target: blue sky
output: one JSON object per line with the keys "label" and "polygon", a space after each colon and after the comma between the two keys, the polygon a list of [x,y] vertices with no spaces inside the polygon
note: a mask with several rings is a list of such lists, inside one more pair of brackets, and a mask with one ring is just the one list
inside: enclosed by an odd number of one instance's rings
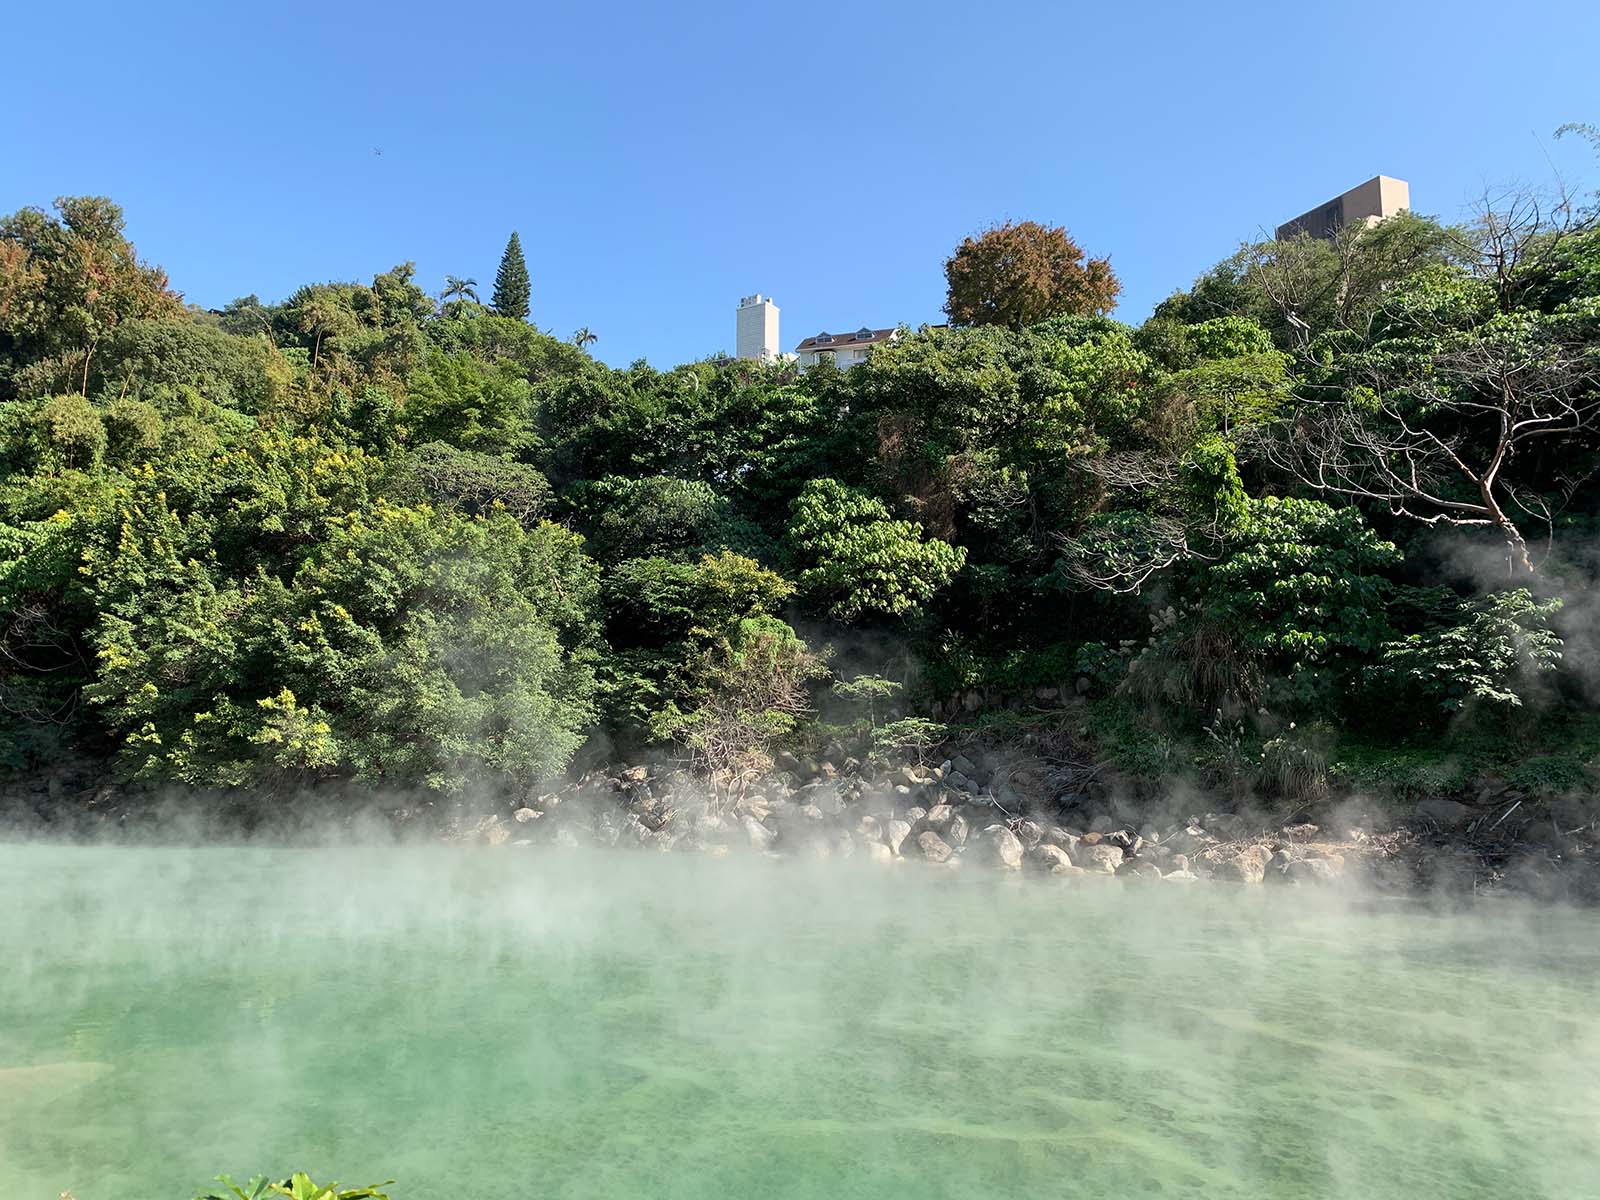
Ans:
{"label": "blue sky", "polygon": [[8,120],[0,130],[0,212],[74,193],[106,193],[125,206],[132,238],[190,300],[212,308],[248,291],[277,300],[305,281],[366,277],[408,258],[433,292],[447,273],[477,277],[486,296],[508,231],[519,229],[533,277],[533,320],[562,337],[585,324],[598,333],[597,355],[619,366],[641,356],[664,366],[732,347],[737,298],[760,290],[778,300],[786,348],[817,331],[940,319],[943,260],[964,235],[1006,217],[1064,224],[1093,255],[1109,253],[1126,289],[1117,315],[1133,322],[1243,240],[1380,172],[1409,179],[1417,210],[1456,218],[1488,184],[1553,177],[1593,188],[1597,158],[1582,141],[1550,137],[1563,121],[1600,120],[1600,11],[1591,0],[1548,0],[1510,10],[1489,3],[1193,4],[956,3],[811,5],[741,3],[132,5],[91,0],[64,10],[30,3],[6,14]]}

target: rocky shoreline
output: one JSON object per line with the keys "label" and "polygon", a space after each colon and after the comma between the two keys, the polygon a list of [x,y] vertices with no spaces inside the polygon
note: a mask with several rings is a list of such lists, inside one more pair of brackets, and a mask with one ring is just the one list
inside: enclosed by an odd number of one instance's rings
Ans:
{"label": "rocky shoreline", "polygon": [[649,850],[864,859],[879,863],[1013,871],[1091,883],[1109,878],[1178,885],[1215,881],[1242,885],[1367,886],[1391,893],[1503,891],[1589,903],[1600,902],[1600,803],[1592,797],[1534,801],[1510,788],[1485,785],[1474,803],[1432,797],[1398,812],[1348,797],[1270,809],[1245,805],[1226,812],[1169,794],[1143,797],[1089,767],[1073,778],[1022,753],[961,753],[936,765],[864,766],[847,756],[810,761],[783,755],[778,768],[734,797],[709,797],[703,782],[665,763],[596,770],[560,789],[543,792],[508,815],[491,814],[457,823],[455,837],[495,845],[625,846]]}
{"label": "rocky shoreline", "polygon": [[1546,899],[1600,904],[1600,797],[1534,797],[1486,780],[1471,799],[1431,797],[1404,807],[1346,796],[1266,806],[1137,787],[1094,763],[1067,764],[1027,746],[967,747],[938,763],[860,761],[838,745],[811,759],[781,754],[772,772],[729,795],[666,758],[625,766],[607,765],[520,797],[416,798],[332,784],[288,796],[243,792],[177,793],[124,786],[92,763],[0,782],[0,831],[22,838],[313,842],[332,838],[423,837],[503,847],[617,847],[647,851],[858,859],[883,865],[1005,871],[1088,884],[1110,879],[1179,886],[1209,882],[1320,887],[1361,886],[1396,895],[1518,893]]}

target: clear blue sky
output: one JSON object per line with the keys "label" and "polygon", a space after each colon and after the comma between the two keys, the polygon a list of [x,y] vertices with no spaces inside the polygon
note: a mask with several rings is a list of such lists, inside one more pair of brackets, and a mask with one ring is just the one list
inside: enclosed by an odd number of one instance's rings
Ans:
{"label": "clear blue sky", "polygon": [[74,193],[106,193],[124,205],[134,241],[192,301],[212,308],[248,291],[277,300],[305,281],[365,277],[409,258],[431,292],[447,273],[477,277],[486,297],[508,231],[519,229],[533,278],[533,320],[562,337],[584,324],[598,332],[597,354],[617,365],[641,356],[664,366],[732,347],[736,299],[757,290],[777,298],[786,348],[815,331],[939,319],[943,259],[962,236],[1004,217],[1064,224],[1092,254],[1109,253],[1126,289],[1118,315],[1131,321],[1252,235],[1380,172],[1409,179],[1416,209],[1455,218],[1489,182],[1550,179],[1553,162],[1572,182],[1594,187],[1596,158],[1580,140],[1550,138],[1561,122],[1600,120],[1600,9],[1594,1],[1304,4],[1094,3],[616,4],[108,4],[16,5],[5,18],[8,117],[0,129],[0,212]]}

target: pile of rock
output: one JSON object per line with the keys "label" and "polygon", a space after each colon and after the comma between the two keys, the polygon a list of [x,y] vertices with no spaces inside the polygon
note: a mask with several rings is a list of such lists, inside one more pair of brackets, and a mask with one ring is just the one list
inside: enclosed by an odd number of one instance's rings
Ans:
{"label": "pile of rock", "polygon": [[1077,786],[1041,804],[1010,792],[993,768],[961,755],[936,766],[904,765],[867,774],[855,760],[827,758],[778,770],[736,799],[707,796],[703,783],[673,769],[640,766],[589,775],[567,789],[546,794],[513,815],[520,828],[488,840],[654,848],[719,853],[735,851],[827,857],[862,856],[885,864],[906,861],[948,868],[964,865],[1069,878],[1117,878],[1190,883],[1207,878],[1243,883],[1326,883],[1343,875],[1345,857],[1315,841],[1316,828],[1308,824],[1270,834],[1250,833],[1235,816],[1211,813],[1143,823],[1126,802],[1112,802],[1103,787]]}

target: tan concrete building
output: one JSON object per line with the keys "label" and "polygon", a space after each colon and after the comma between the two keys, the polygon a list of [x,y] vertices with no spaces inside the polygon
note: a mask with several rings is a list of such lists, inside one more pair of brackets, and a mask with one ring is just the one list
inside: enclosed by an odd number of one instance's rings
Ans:
{"label": "tan concrete building", "polygon": [[1276,231],[1277,240],[1285,240],[1302,233],[1317,239],[1331,239],[1339,228],[1359,224],[1369,226],[1410,207],[1407,181],[1380,175],[1279,226]]}
{"label": "tan concrete building", "polygon": [[741,359],[753,359],[766,362],[776,361],[781,355],[779,336],[779,309],[771,298],[757,294],[742,298],[736,313],[736,356]]}

